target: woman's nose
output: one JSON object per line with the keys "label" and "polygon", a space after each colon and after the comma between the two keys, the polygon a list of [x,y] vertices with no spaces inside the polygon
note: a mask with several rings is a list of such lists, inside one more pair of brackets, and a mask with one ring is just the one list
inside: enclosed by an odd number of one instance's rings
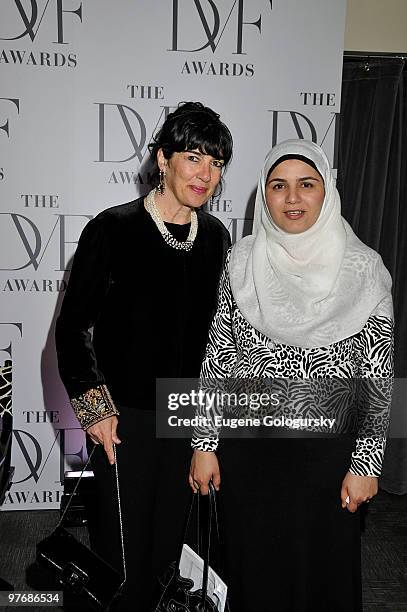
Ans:
{"label": "woman's nose", "polygon": [[209,162],[207,163],[203,162],[200,168],[199,173],[199,178],[204,182],[209,182],[211,178],[211,166]]}
{"label": "woman's nose", "polygon": [[297,189],[294,186],[293,188],[289,188],[287,193],[286,202],[289,204],[294,204],[298,202],[299,201],[299,197]]}

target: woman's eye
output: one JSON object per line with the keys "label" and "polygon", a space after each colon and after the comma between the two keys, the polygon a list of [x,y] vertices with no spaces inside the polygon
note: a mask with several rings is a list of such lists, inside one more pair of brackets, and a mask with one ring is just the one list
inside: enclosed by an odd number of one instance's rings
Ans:
{"label": "woman's eye", "polygon": [[275,183],[272,188],[274,189],[272,190],[282,190],[280,189],[284,188],[284,184],[282,183]]}
{"label": "woman's eye", "polygon": [[194,162],[198,161],[198,157],[194,155],[188,155],[187,159],[190,161]]}
{"label": "woman's eye", "polygon": [[223,163],[222,161],[218,160],[213,160],[212,163],[216,168],[222,169],[224,164]]}
{"label": "woman's eye", "polygon": [[302,185],[303,187],[308,188],[312,188],[313,186],[313,184],[309,182],[303,182]]}

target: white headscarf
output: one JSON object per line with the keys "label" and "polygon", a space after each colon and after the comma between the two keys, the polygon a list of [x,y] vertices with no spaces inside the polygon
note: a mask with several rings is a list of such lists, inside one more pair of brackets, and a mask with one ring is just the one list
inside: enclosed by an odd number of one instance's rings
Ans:
{"label": "white headscarf", "polygon": [[[341,214],[340,199],[326,155],[318,145],[304,140],[287,140],[274,147],[267,156],[259,180],[256,198],[252,235],[239,240],[232,249],[229,269],[232,293],[243,316],[258,330],[276,342],[308,348],[325,346],[359,333],[372,313],[393,317],[391,294],[391,277],[378,254],[359,240]],[[287,233],[273,222],[266,203],[265,186],[269,169],[285,155],[298,155],[313,161],[324,181],[325,196],[320,214],[316,222],[307,230],[298,234]]]}

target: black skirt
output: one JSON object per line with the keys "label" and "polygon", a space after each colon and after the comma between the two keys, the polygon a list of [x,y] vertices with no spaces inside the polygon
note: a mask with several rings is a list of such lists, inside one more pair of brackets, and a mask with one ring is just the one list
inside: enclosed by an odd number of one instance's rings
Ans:
{"label": "black skirt", "polygon": [[222,524],[225,554],[225,575],[229,588],[231,612],[361,612],[360,511],[353,514],[341,507],[340,493],[342,481],[348,469],[354,441],[349,438],[333,438],[327,439],[290,439],[222,440],[218,454],[222,476],[221,493]]}

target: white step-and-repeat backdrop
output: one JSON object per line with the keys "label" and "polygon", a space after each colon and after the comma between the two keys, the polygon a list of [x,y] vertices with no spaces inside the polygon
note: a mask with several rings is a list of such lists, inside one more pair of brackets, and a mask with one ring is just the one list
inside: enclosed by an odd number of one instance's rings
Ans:
{"label": "white step-and-repeat backdrop", "polygon": [[134,199],[149,189],[148,142],[164,118],[181,100],[201,101],[218,111],[234,136],[234,157],[221,198],[213,211],[230,231],[233,241],[249,231],[253,199],[261,162],[271,145],[290,137],[310,138],[323,146],[335,166],[335,131],[339,115],[346,0],[116,0],[1,0],[0,13],[0,365],[12,366],[12,404],[14,417],[13,462],[17,470],[2,510],[57,508],[65,468],[81,463],[85,455],[84,440],[58,376],[53,338],[55,321],[69,276],[69,268],[80,233],[89,219],[103,208]]}

